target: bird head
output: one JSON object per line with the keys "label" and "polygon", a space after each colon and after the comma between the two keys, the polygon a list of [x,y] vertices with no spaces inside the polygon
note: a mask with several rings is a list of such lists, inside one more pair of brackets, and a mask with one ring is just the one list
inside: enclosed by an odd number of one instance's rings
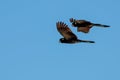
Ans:
{"label": "bird head", "polygon": [[63,39],[62,37],[59,41],[60,43],[64,43],[65,41],[64,37]]}

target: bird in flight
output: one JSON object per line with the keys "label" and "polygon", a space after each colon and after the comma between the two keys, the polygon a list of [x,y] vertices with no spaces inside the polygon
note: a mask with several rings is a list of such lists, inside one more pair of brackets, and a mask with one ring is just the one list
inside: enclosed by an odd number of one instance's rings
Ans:
{"label": "bird in flight", "polygon": [[77,27],[77,31],[79,32],[88,33],[93,26],[102,27],[111,27],[107,25],[93,23],[89,21],[83,20],[78,20],[71,18],[69,19],[72,24],[73,27]]}
{"label": "bird in flight", "polygon": [[59,39],[61,40],[58,40],[62,43],[69,43],[67,44],[74,43],[82,42],[89,43],[96,43],[94,41],[82,40],[78,39],[76,35],[72,32],[68,26],[69,25],[67,25],[63,22],[57,22],[56,25],[58,32],[64,37]]}

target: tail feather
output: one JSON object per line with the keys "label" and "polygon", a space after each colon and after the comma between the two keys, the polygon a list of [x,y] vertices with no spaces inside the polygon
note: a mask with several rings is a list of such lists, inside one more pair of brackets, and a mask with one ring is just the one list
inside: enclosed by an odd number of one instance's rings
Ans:
{"label": "tail feather", "polygon": [[79,42],[91,43],[96,43],[94,41],[84,40],[79,40]]}
{"label": "tail feather", "polygon": [[93,26],[104,27],[111,27],[109,25],[97,24],[93,24]]}

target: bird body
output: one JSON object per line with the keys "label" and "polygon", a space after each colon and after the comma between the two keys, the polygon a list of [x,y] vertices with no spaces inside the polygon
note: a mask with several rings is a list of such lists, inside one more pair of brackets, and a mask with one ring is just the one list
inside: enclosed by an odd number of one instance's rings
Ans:
{"label": "bird body", "polygon": [[83,20],[78,20],[71,18],[70,19],[71,24],[72,22],[73,27],[77,27],[77,31],[79,32],[88,33],[93,26],[102,27],[111,27],[107,25],[93,23],[89,21]]}
{"label": "bird body", "polygon": [[69,25],[64,24],[66,23],[61,22],[57,22],[56,25],[58,32],[65,38],[61,38],[59,41],[62,43],[70,43],[68,44],[73,43],[83,42],[90,43],[96,43],[93,41],[81,40],[77,38],[77,36],[72,32],[68,26]]}

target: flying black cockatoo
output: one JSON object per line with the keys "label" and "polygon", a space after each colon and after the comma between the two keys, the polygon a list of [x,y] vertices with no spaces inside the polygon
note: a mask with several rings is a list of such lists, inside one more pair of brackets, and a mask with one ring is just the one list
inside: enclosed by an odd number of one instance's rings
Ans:
{"label": "flying black cockatoo", "polygon": [[77,36],[72,32],[68,26],[69,25],[64,24],[66,23],[61,22],[57,22],[56,25],[58,32],[64,37],[59,40],[61,43],[69,43],[67,44],[74,43],[82,42],[89,43],[96,43],[93,41],[81,40],[77,38]]}
{"label": "flying black cockatoo", "polygon": [[96,24],[89,21],[83,20],[78,20],[71,18],[69,19],[72,24],[73,27],[77,27],[77,31],[79,32],[88,33],[93,26],[104,27],[109,27],[111,26],[100,24]]}

